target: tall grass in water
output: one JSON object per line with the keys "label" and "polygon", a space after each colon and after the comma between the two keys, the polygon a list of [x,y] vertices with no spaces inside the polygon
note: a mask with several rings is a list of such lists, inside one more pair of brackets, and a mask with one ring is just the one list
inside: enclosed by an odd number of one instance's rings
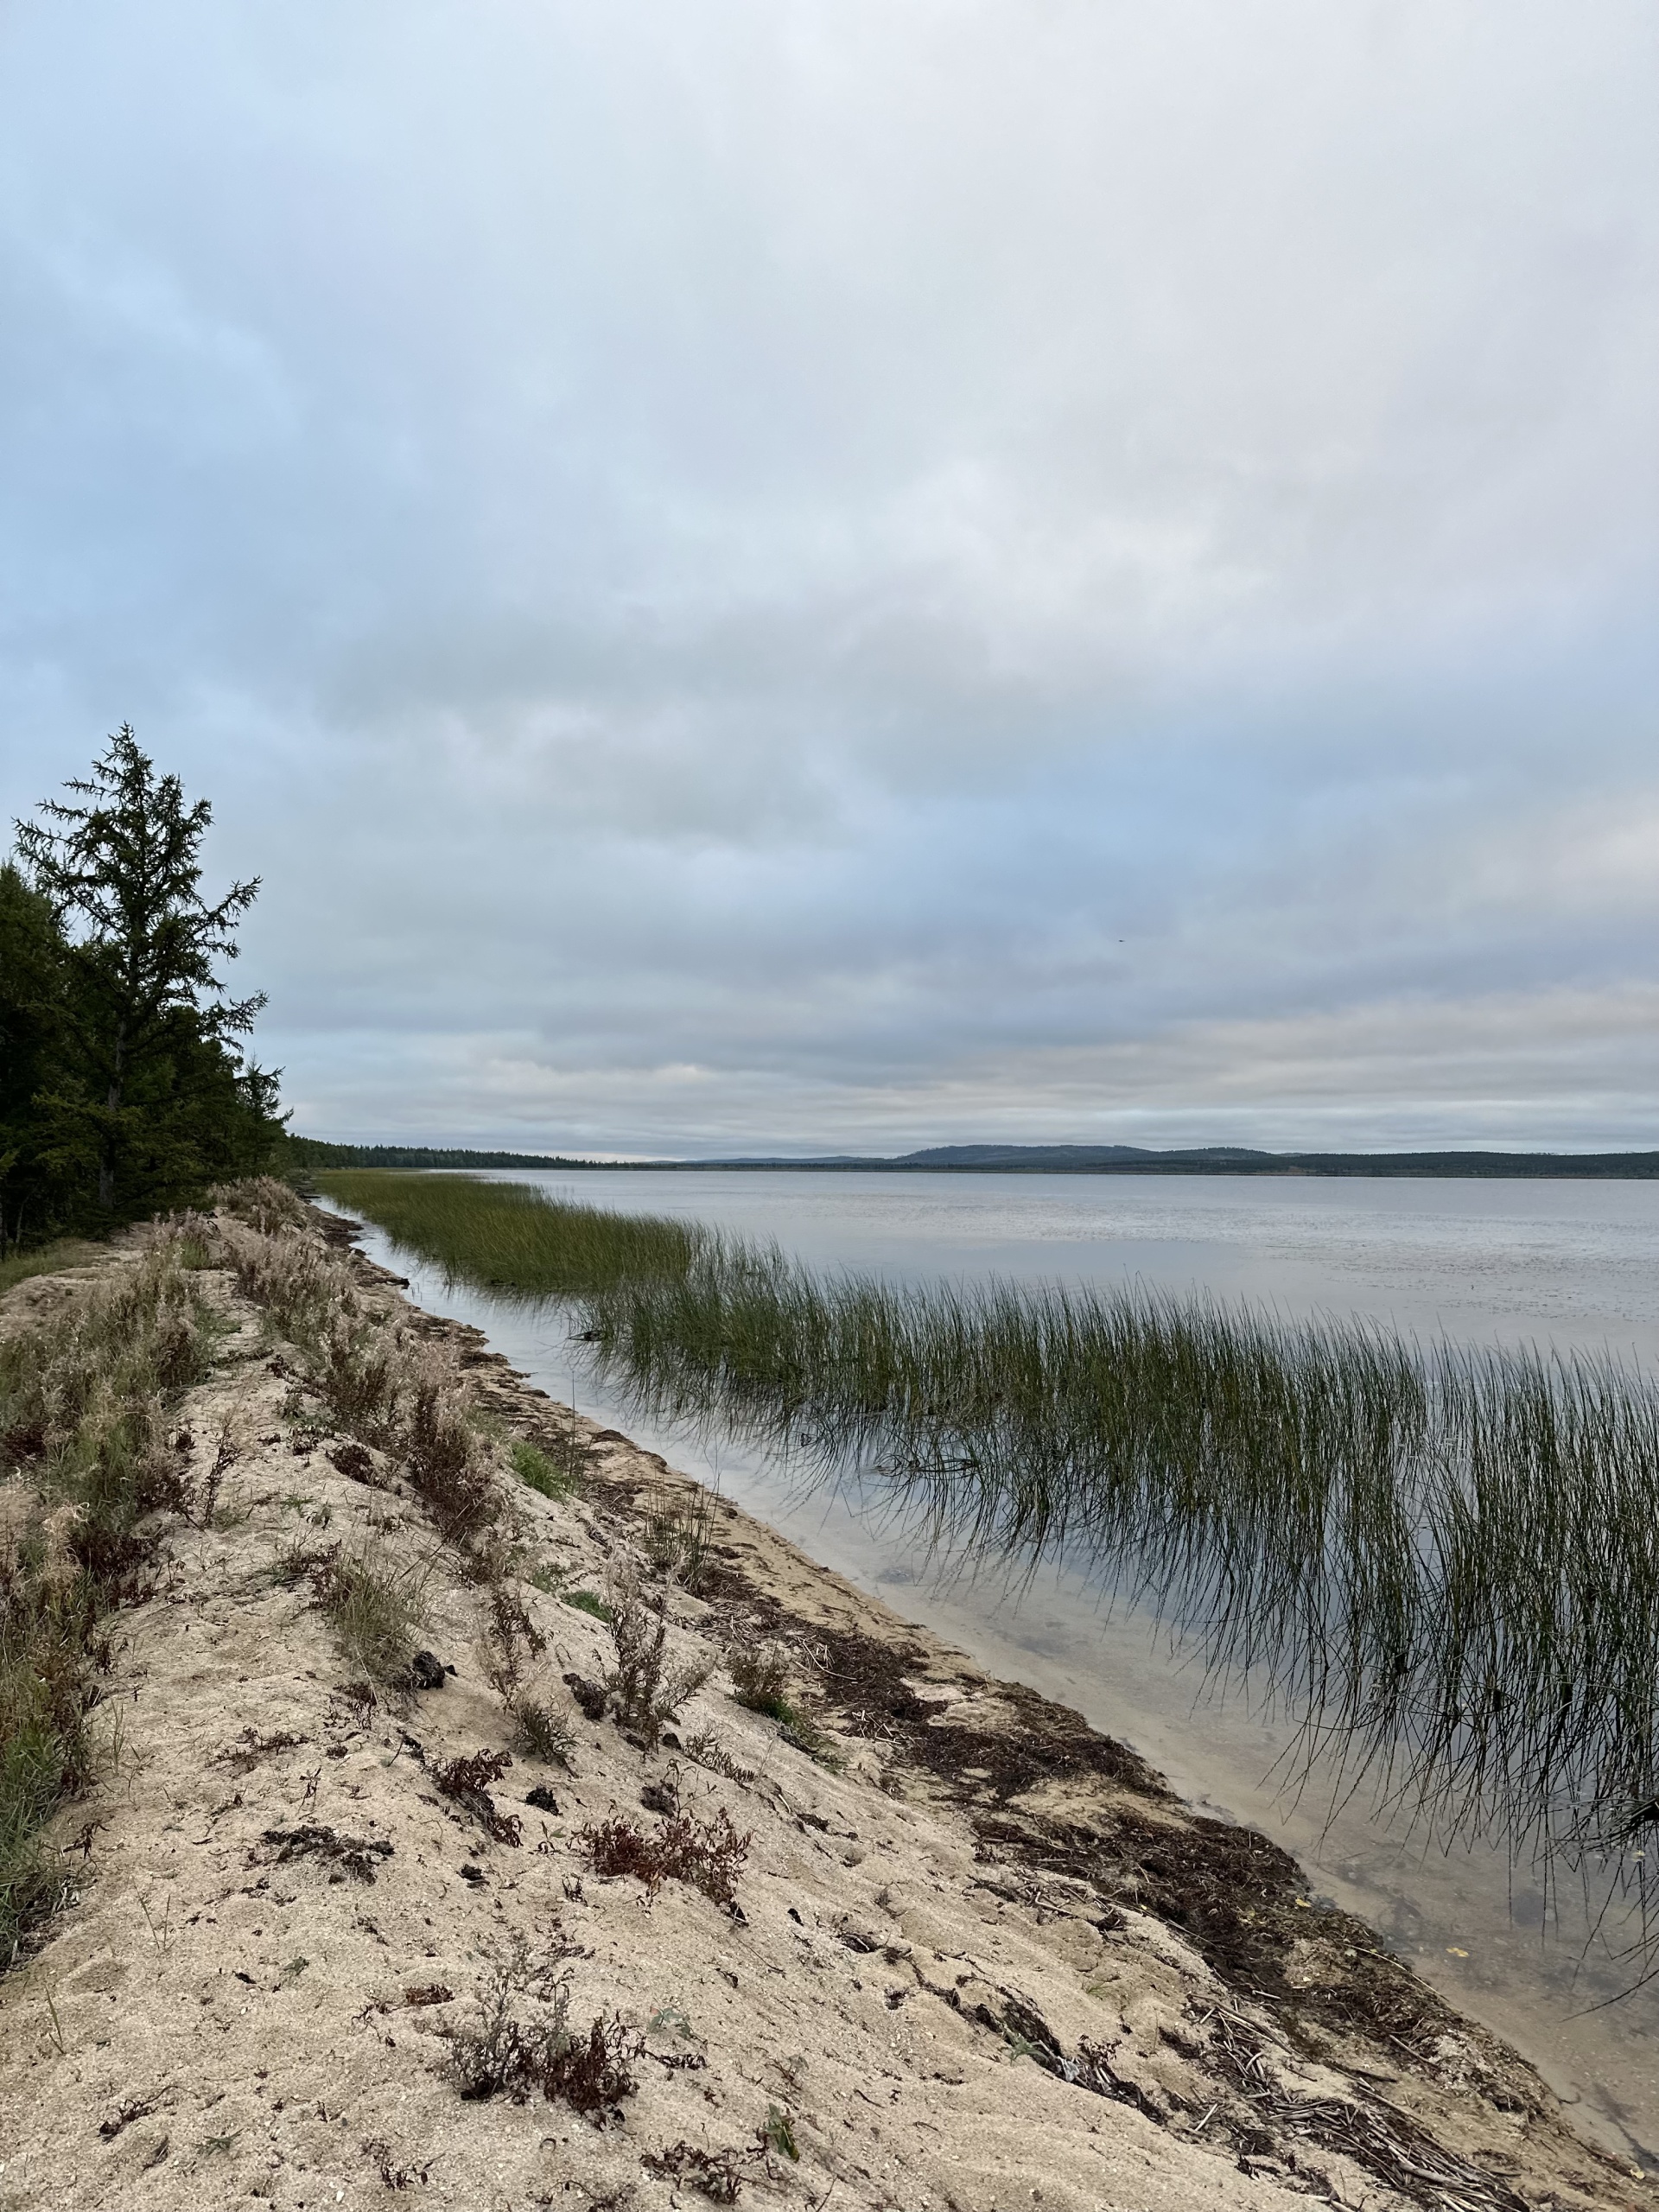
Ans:
{"label": "tall grass in water", "polygon": [[1623,1854],[1659,1841],[1659,1387],[1618,1363],[1520,1349],[1423,1348],[1365,1324],[1289,1324],[1208,1302],[1084,1287],[898,1287],[857,1277],[816,1278],[780,1254],[685,1226],[543,1203],[532,1191],[410,1178],[339,1176],[327,1187],[460,1274],[575,1298],[602,1363],[659,1417],[717,1421],[826,1471],[855,1468],[880,1479],[972,1555],[1031,1562],[1061,1552],[1186,1624],[1219,1669],[1252,1669],[1299,1705],[1313,1741],[1438,1814],[1447,1832],[1529,1837],[1548,1851]]}
{"label": "tall grass in water", "polygon": [[703,1240],[700,1229],[669,1220],[626,1216],[550,1201],[531,1186],[484,1182],[454,1176],[368,1170],[326,1173],[316,1179],[327,1193],[347,1207],[364,1213],[400,1242],[467,1279],[499,1291],[537,1296],[582,1297],[627,1278],[685,1269]]}

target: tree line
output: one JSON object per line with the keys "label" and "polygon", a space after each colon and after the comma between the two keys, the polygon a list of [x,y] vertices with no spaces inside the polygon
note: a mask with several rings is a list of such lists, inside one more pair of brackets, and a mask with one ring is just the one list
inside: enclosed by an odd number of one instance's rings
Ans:
{"label": "tree line", "polygon": [[64,1234],[96,1234],[200,1196],[209,1184],[270,1167],[284,1143],[276,1072],[261,1068],[241,1046],[266,999],[229,995],[221,967],[237,957],[236,929],[259,892],[259,879],[233,883],[215,900],[203,895],[200,846],[213,815],[207,799],[188,803],[178,776],[160,773],[124,724],[89,771],[14,826],[15,849],[0,865],[0,1252]]}

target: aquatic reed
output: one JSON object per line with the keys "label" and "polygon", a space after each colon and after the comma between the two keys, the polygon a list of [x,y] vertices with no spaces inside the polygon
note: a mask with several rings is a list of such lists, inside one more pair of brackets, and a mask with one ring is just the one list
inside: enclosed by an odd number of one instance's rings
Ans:
{"label": "aquatic reed", "polygon": [[457,1175],[365,1170],[325,1173],[316,1179],[340,1204],[366,1214],[399,1241],[466,1279],[512,1295],[580,1297],[625,1278],[687,1266],[703,1237],[698,1227],[651,1217],[626,1216],[576,1205],[550,1205],[533,1186],[486,1182]]}

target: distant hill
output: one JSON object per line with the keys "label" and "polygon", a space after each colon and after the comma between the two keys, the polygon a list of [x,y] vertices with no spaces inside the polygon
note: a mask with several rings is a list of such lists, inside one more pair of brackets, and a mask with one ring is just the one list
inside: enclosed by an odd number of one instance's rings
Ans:
{"label": "distant hill", "polygon": [[931,1147],[873,1166],[962,1172],[1211,1174],[1295,1174],[1327,1177],[1586,1178],[1649,1179],[1659,1176],[1659,1151],[1598,1154],[1512,1153],[1494,1151],[1453,1151],[1391,1154],[1272,1153],[1243,1147],[1215,1147],[1161,1151],[1124,1146],[1063,1146],[969,1145]]}
{"label": "distant hill", "polygon": [[562,1171],[574,1173],[596,1169],[709,1171],[874,1172],[1393,1177],[1486,1179],[1539,1178],[1645,1179],[1659,1177],[1659,1151],[1583,1154],[1449,1151],[1406,1153],[1274,1153],[1235,1146],[1160,1150],[1129,1146],[969,1144],[928,1147],[898,1156],[737,1157],[708,1160],[601,1161],[558,1156],[435,1147],[346,1146],[295,1136],[287,1141],[296,1166]]}

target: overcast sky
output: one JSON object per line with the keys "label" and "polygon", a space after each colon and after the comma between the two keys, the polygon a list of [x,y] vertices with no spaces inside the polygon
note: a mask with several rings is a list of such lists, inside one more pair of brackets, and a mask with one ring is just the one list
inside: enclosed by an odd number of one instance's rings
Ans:
{"label": "overcast sky", "polygon": [[236,982],[270,992],[259,1042],[308,1134],[618,1153],[893,1148],[960,1139],[1370,1144],[1659,1145],[1659,33],[1650,0],[382,0],[0,1],[0,805],[9,818],[82,769],[118,721],[214,804],[213,875],[264,874]]}

